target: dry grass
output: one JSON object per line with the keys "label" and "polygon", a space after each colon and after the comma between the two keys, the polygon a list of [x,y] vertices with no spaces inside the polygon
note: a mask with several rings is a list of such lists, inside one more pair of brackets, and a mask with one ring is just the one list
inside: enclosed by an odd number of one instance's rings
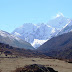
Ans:
{"label": "dry grass", "polygon": [[15,70],[17,68],[24,67],[26,65],[35,64],[39,64],[47,66],[45,67],[50,67],[55,68],[53,69],[59,72],[72,72],[72,64],[68,63],[67,62],[55,59],[51,59],[37,58],[27,58],[21,57],[19,58],[0,58],[0,68],[2,71],[3,72],[11,72]]}

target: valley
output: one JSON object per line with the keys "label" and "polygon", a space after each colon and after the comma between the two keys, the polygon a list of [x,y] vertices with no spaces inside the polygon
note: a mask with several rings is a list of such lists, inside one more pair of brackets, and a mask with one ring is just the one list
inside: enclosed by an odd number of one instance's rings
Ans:
{"label": "valley", "polygon": [[[30,65],[33,66],[33,64],[36,65],[35,69],[33,70],[40,68],[42,70],[44,69],[46,68],[48,71],[49,72],[52,72],[50,71],[48,70],[48,66],[49,67],[53,68],[55,71],[56,72],[72,72],[72,20],[65,17],[61,14],[59,16],[54,19],[50,20],[47,24],[43,23],[39,24],[25,23],[21,26],[20,27],[15,29],[12,33],[9,33],[5,31],[0,30],[0,72],[21,72],[21,71],[16,71],[17,69],[21,69],[21,70],[25,69],[26,65]],[[41,67],[44,65],[45,67],[45,68]],[[34,72],[36,71],[32,71],[30,72]],[[43,71],[43,72],[47,72],[47,71]],[[23,70],[22,72],[25,72]],[[36,67],[39,67],[37,68]],[[42,68],[44,68],[42,69],[41,68]]]}
{"label": "valley", "polygon": [[72,72],[72,9],[72,0],[0,0],[0,72]]}

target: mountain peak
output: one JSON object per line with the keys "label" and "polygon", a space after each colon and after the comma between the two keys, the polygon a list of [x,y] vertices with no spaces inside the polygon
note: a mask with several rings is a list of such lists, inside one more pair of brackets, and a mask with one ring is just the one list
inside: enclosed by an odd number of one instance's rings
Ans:
{"label": "mountain peak", "polygon": [[64,17],[63,13],[59,12],[60,13],[57,13],[55,18],[62,17]]}
{"label": "mountain peak", "polygon": [[58,13],[53,19],[48,22],[48,26],[49,24],[50,26],[61,30],[65,25],[69,23],[70,19],[69,19],[65,17],[64,16],[62,13]]}

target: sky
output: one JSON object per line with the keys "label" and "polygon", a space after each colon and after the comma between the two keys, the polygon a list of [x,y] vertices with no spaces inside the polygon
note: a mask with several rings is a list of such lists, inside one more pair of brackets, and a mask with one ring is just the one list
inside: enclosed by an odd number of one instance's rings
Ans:
{"label": "sky", "polygon": [[0,30],[2,30],[6,31],[10,33],[16,28],[24,24],[25,23],[35,23],[33,24],[42,23],[47,23],[51,18],[52,20],[52,17],[56,16],[56,14],[61,12],[65,17],[70,18],[72,19],[72,0],[0,0]]}

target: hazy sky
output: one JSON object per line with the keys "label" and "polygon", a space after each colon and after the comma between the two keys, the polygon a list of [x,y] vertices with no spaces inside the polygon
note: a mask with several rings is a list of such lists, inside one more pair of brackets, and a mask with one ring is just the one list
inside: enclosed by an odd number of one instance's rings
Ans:
{"label": "hazy sky", "polygon": [[59,12],[63,13],[64,15],[65,16],[69,18],[72,18],[72,0],[0,0],[0,29],[8,32],[12,32],[15,28],[20,26],[25,23],[35,23],[35,24],[44,22],[45,23],[46,23],[54,16]]}

